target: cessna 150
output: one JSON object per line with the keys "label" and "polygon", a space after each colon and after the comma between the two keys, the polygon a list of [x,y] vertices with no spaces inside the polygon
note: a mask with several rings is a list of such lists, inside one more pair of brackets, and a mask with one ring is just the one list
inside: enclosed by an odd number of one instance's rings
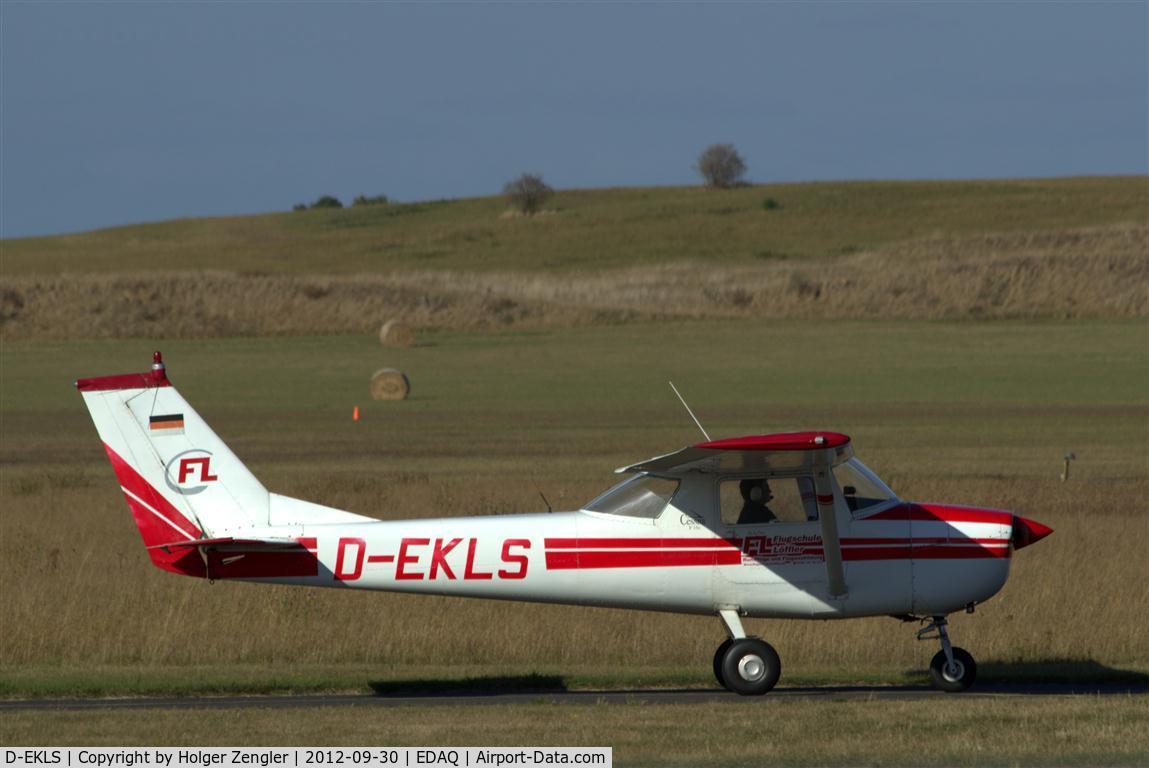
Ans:
{"label": "cessna 150", "polygon": [[797,432],[711,440],[619,469],[631,476],[574,512],[382,521],[268,492],[171,384],[158,351],[150,372],[83,379],[77,383],[155,567],[194,577],[632,608],[719,616],[728,635],[712,660],[715,677],[728,689],[743,695],[765,694],[777,683],[782,665],[770,644],[745,633],[740,617],[831,619],[884,615],[929,622],[917,635],[940,640],[941,649],[930,663],[931,679],[943,691],[962,691],[973,683],[977,669],[971,654],[950,644],[946,616],[991,598],[1006,582],[1012,553],[1052,532],[1048,527],[1005,511],[903,501],[853,455],[849,436],[832,432]]}

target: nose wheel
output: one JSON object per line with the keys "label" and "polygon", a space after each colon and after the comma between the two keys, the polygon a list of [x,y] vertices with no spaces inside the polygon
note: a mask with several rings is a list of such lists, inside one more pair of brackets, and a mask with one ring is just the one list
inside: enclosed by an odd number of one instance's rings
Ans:
{"label": "nose wheel", "polygon": [[975,681],[978,667],[971,654],[959,647],[953,647],[950,642],[946,628],[948,623],[945,616],[933,616],[930,624],[917,632],[918,640],[931,639],[938,639],[943,647],[932,659],[929,666],[929,672],[934,687],[947,692],[961,692],[967,690]]}
{"label": "nose wheel", "polygon": [[962,648],[952,648],[953,661],[948,660],[945,651],[939,651],[932,659],[929,668],[931,679],[935,687],[947,692],[960,692],[969,688],[973,683],[976,676],[976,664],[972,656]]}

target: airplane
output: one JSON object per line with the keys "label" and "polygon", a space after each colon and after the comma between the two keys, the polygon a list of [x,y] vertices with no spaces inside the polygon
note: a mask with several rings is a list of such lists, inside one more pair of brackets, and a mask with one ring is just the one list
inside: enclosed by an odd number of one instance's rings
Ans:
{"label": "airplane", "polygon": [[169,572],[202,578],[615,607],[718,616],[728,636],[715,651],[712,670],[719,684],[740,695],[764,695],[778,683],[782,664],[773,646],[746,633],[741,618],[832,619],[884,616],[920,622],[919,639],[939,640],[941,648],[928,665],[933,685],[957,693],[972,686],[978,669],[972,655],[950,643],[947,616],[987,601],[1005,585],[1013,552],[1046,537],[1053,529],[1008,511],[904,501],[854,456],[849,436],[831,431],[790,432],[709,440],[615,470],[629,476],[576,511],[384,521],[269,492],[170,383],[161,354],[156,351],[150,371],[76,380],[154,566]]}

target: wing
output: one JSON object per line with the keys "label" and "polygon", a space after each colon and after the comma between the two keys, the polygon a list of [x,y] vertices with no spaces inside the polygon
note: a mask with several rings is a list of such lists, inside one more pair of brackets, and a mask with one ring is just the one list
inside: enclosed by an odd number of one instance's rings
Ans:
{"label": "wing", "polygon": [[688,472],[734,473],[763,471],[812,469],[822,461],[837,464],[853,456],[849,436],[834,432],[793,432],[730,438],[696,444],[675,452],[617,469],[617,473],[649,472],[657,474],[682,474]]}

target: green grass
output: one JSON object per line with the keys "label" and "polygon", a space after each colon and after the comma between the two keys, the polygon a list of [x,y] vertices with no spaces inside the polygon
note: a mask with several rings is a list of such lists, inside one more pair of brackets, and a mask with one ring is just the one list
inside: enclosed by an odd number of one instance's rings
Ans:
{"label": "green grass", "polygon": [[[1017,556],[1004,592],[950,627],[955,640],[976,654],[983,681],[1145,682],[1149,643],[1135,618],[1149,613],[1149,593],[1143,590],[1149,490],[1149,327],[1143,319],[1064,322],[786,321],[760,319],[764,312],[801,315],[802,304],[782,304],[789,283],[826,285],[838,302],[872,304],[870,318],[912,298],[931,304],[958,293],[957,311],[913,317],[967,317],[1000,293],[1002,317],[1136,316],[1142,305],[1112,287],[1139,285],[1149,183],[1134,177],[999,181],[831,183],[759,186],[723,192],[684,188],[565,191],[536,219],[501,219],[506,203],[492,198],[157,223],[69,236],[4,241],[0,311],[6,330],[0,366],[0,696],[185,695],[459,687],[472,678],[510,688],[711,687],[710,658],[722,634],[715,619],[597,609],[194,581],[151,569],[72,379],[145,368],[159,345],[182,392],[272,490],[383,518],[537,511],[541,488],[559,508],[574,507],[617,479],[611,469],[700,439],[665,383],[673,378],[714,436],[814,426],[849,432],[861,457],[906,497],[1010,508],[1054,526],[1056,535]],[[0,743],[9,744],[610,744],[619,765],[928,764],[1135,764],[1149,761],[1149,721],[1142,697],[948,698],[915,703],[771,700],[697,706],[521,706],[146,712],[13,712],[0,719]],[[783,655],[782,686],[920,683],[934,644],[913,642],[913,627],[879,617],[849,622],[747,621]],[[613,311],[562,315],[560,303],[530,304],[530,280],[580,278],[583,293],[600,293],[593,279],[676,262],[691,265],[646,289],[648,305],[677,294],[698,317],[745,298],[744,319],[663,322],[624,316],[626,291],[602,298]],[[223,270],[214,280],[283,273],[281,292],[304,291],[305,303],[253,296],[251,310],[302,317],[301,326],[265,324],[193,290],[202,269]],[[513,282],[504,272],[516,272],[514,302],[537,311],[539,326],[488,333],[427,329],[476,327],[493,289]],[[386,317],[413,314],[422,334],[415,349],[382,349],[372,335],[241,338],[236,333],[343,333],[358,327],[337,309],[369,328]],[[851,294],[840,287],[863,273],[841,271],[834,257],[911,241],[886,253],[873,279],[896,290]],[[367,399],[369,375],[387,365],[409,373],[414,395],[400,404]],[[673,291],[702,264],[730,267],[714,298]],[[30,340],[119,334],[136,333],[234,336],[208,340]],[[410,270],[432,271],[402,290],[360,272],[411,278]],[[1067,450],[1077,454],[1070,483],[1056,479]],[[453,300],[456,316],[419,309]],[[189,320],[195,333],[164,318],[164,310]],[[62,325],[64,312],[88,318],[84,326]],[[1036,313],[1010,290],[1049,310]]]}
{"label": "green grass", "polygon": [[[673,378],[714,436],[813,426],[851,433],[860,456],[906,497],[1012,508],[1056,528],[1050,540],[1020,554],[1007,590],[952,630],[995,680],[1098,680],[1147,671],[1149,646],[1128,616],[1149,609],[1148,596],[1121,587],[1137,581],[1145,535],[1149,414],[1147,327],[1140,321],[1009,323],[854,322],[765,323],[730,321],[598,327],[545,332],[436,333],[412,349],[382,349],[369,337],[243,339],[163,342],[171,377],[193,404],[272,490],[383,518],[538,511],[541,488],[559,509],[575,507],[617,479],[611,469],[700,439],[665,382]],[[570,686],[709,685],[709,658],[720,632],[715,619],[592,609],[232,584],[206,584],[157,572],[149,566],[72,379],[147,368],[153,341],[6,343],[0,391],[0,587],[0,690],[9,695],[360,689],[369,682],[541,674]],[[845,623],[751,622],[784,655],[784,683],[917,680],[933,648],[912,642],[912,628],[884,618]],[[411,374],[414,396],[405,402],[377,403],[366,399],[369,374],[387,364]],[[1064,452],[1078,453],[1070,483],[1057,481]],[[364,418],[350,421],[356,403]]]}
{"label": "green grass", "polygon": [[[770,322],[734,321],[629,325],[552,332],[438,333],[416,348],[383,350],[369,337],[241,339],[164,342],[172,380],[227,438],[272,450],[240,454],[259,462],[295,456],[320,433],[345,455],[322,455],[322,461],[357,462],[356,455],[386,453],[388,468],[426,469],[488,466],[520,444],[576,456],[581,469],[597,466],[601,476],[615,466],[695,441],[700,436],[665,383],[673,379],[714,436],[803,427],[834,428],[854,435],[859,451],[878,467],[908,444],[919,472],[1049,474],[1066,451],[1077,451],[1082,477],[1130,470],[1146,458],[1149,357],[1149,329],[1143,321],[1003,324]],[[6,345],[0,399],[8,436],[0,456],[17,459],[22,445],[96,444],[81,401],[69,384],[79,376],[146,368],[154,342],[95,341]],[[413,396],[403,403],[373,403],[366,395],[372,371],[386,364],[409,373]],[[355,404],[363,408],[363,421],[353,425],[348,415]],[[964,451],[961,467],[954,467],[954,451]],[[608,430],[615,437],[604,446],[600,436]],[[288,419],[267,419],[270,414],[290,413]]]}
{"label": "green grass", "polygon": [[[202,270],[304,274],[393,272],[397,270],[528,271],[582,271],[689,260],[717,264],[746,264],[841,255],[906,240],[1034,230],[1061,230],[1144,221],[1149,192],[1145,177],[1080,177],[1060,179],[932,182],[837,182],[756,186],[722,191],[699,188],[647,188],[562,191],[549,204],[555,213],[531,219],[500,219],[507,202],[495,197],[211,219],[188,219],[102,230],[83,234],[4,241],[4,275]],[[778,210],[762,210],[762,200],[769,195],[782,205]]]}
{"label": "green grass", "polygon": [[[404,695],[434,692],[455,693],[502,691],[607,691],[661,689],[720,689],[705,665],[676,668],[631,666],[610,668],[601,666],[572,667],[536,666],[529,670],[518,667],[470,666],[466,664],[438,667],[427,665],[385,668],[373,664],[297,665],[273,669],[265,665],[231,664],[224,666],[145,667],[137,666],[113,666],[0,669],[0,698],[54,698],[246,695],[342,693]],[[1144,687],[1149,681],[1149,663],[1110,667],[1072,660],[1025,665],[990,663],[979,668],[979,685],[1072,684]],[[849,670],[825,669],[786,674],[778,689],[836,686],[929,686],[925,669],[870,668]]]}
{"label": "green grass", "polygon": [[621,704],[561,705],[546,703],[462,707],[426,705],[227,710],[33,711],[6,713],[0,724],[0,740],[7,745],[43,744],[100,746],[170,745],[439,746],[612,746],[614,765],[762,766],[785,765],[949,765],[1137,765],[1149,760],[1149,710],[1139,698],[1076,696],[1053,698],[949,698],[926,701],[798,701],[781,698],[725,703],[661,705]]}
{"label": "green grass", "polygon": [[[410,373],[413,383],[412,398],[401,404],[375,404],[384,411],[529,409],[557,413],[612,407],[653,407],[673,411],[679,406],[665,383],[670,376],[688,396],[693,392],[699,408],[737,409],[756,421],[773,409],[931,404],[1042,407],[1149,403],[1145,377],[1149,364],[1149,326],[1143,320],[1066,322],[987,322],[983,323],[771,321],[728,321],[644,323],[624,326],[476,333],[444,332],[427,334],[416,347],[383,349],[372,336],[187,340],[159,342],[150,340],[8,343],[4,349],[4,390],[0,395],[0,409],[11,412],[83,408],[70,383],[79,376],[148,368],[153,348],[163,347],[172,378],[201,405],[266,409],[339,409],[366,396],[368,377],[377,366],[392,365]],[[739,429],[738,424],[718,424],[719,429]]]}

